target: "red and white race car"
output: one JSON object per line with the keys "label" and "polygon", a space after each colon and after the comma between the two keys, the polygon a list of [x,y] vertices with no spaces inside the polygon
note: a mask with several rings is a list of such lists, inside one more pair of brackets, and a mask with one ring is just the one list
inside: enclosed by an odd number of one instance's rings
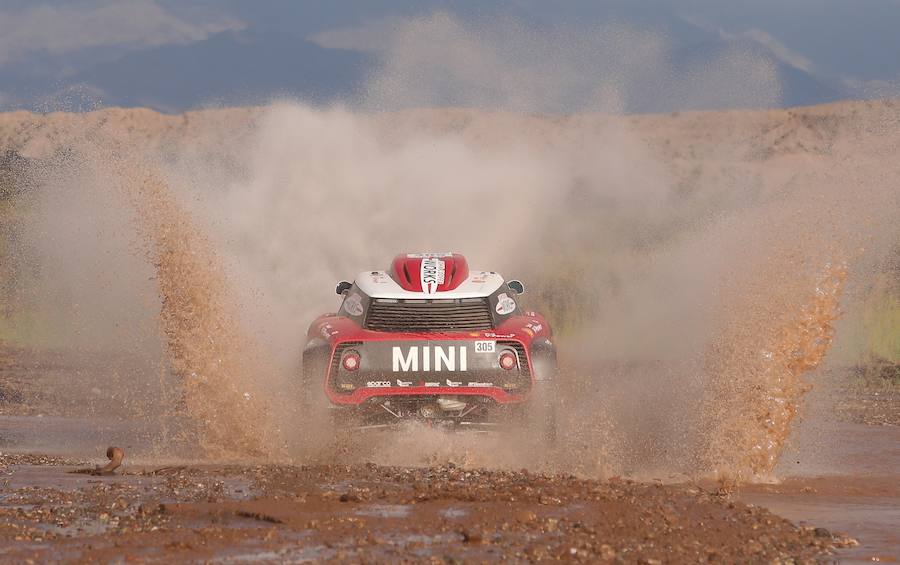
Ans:
{"label": "red and white race car", "polygon": [[557,368],[556,350],[548,322],[539,314],[522,310],[516,299],[525,289],[518,280],[505,281],[497,272],[470,270],[464,256],[456,253],[398,254],[387,271],[361,272],[353,283],[341,282],[335,290],[344,299],[338,313],[319,316],[310,325],[303,354],[303,392],[308,409],[326,408],[336,426],[383,427],[417,419],[430,425],[486,427],[514,422],[531,425],[548,440],[555,437],[555,383]]}

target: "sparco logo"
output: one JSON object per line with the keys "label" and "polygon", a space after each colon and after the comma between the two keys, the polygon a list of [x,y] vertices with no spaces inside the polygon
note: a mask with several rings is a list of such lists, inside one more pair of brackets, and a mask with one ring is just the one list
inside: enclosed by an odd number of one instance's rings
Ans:
{"label": "sparco logo", "polygon": [[444,372],[467,371],[467,348],[463,346],[410,346],[405,352],[403,347],[393,346],[392,351],[392,372]]}
{"label": "sparco logo", "polygon": [[420,274],[421,272],[421,280],[422,288],[425,293],[432,294],[437,291],[437,287],[445,282],[445,262],[435,257],[426,257],[422,259]]}

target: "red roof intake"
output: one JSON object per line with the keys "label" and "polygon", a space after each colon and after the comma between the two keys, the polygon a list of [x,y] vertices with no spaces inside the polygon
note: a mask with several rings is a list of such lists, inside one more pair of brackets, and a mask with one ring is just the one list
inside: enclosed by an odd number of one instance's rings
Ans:
{"label": "red roof intake", "polygon": [[464,256],[456,253],[424,253],[420,254],[402,254],[395,257],[392,263],[389,273],[392,279],[405,290],[412,292],[422,292],[429,294],[454,290],[462,284],[469,276],[468,264]]}

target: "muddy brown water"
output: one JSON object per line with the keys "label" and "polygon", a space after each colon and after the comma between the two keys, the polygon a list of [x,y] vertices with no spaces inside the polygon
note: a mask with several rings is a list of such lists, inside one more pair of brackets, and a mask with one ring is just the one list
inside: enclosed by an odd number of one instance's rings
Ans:
{"label": "muddy brown water", "polygon": [[893,426],[873,426],[840,422],[825,424],[811,422],[799,425],[776,471],[777,480],[770,484],[745,485],[737,493],[739,499],[768,508],[777,514],[795,522],[847,533],[859,541],[859,546],[842,550],[839,555],[842,563],[900,562],[900,428]]}
{"label": "muddy brown water", "polygon": [[[897,562],[900,556],[900,428],[835,422],[829,424],[800,422],[771,482],[743,485],[733,494],[736,500],[765,508],[797,524],[842,533],[858,540],[860,545],[840,550],[835,558],[844,563]],[[141,423],[97,418],[77,418],[25,416],[0,416],[4,454],[28,452],[82,459],[88,456],[92,463],[101,463],[103,449],[110,440],[130,447],[133,456],[124,470],[128,475],[101,479],[64,472],[72,468],[40,465],[13,465],[5,478],[2,491],[51,489],[70,492],[93,487],[137,489],[145,497],[163,484],[164,477],[139,475],[150,468],[174,464],[139,446],[149,432]],[[250,562],[339,560],[356,554],[332,547],[317,537],[315,543],[304,541],[310,534],[301,532],[280,533],[273,544],[255,545],[246,539],[231,538],[213,556],[220,562]],[[389,560],[398,547],[417,547],[419,559],[430,555],[428,547],[446,549],[460,535],[458,529],[426,535],[412,529],[381,540],[394,550],[371,554]],[[413,507],[404,500],[390,499],[362,505],[344,517],[350,520],[377,520],[402,523],[419,519],[422,506]],[[256,495],[247,476],[218,476],[216,472],[203,472],[202,482],[215,480],[226,486],[224,499],[235,501]],[[497,510],[473,510],[471,503],[450,500],[435,506],[432,513],[448,524],[462,524],[472,512],[492,514]],[[184,507],[180,512],[188,514],[199,529],[220,511]],[[77,537],[107,532],[108,524],[86,520],[78,525]],[[320,478],[320,485],[338,492],[355,481],[331,482],[328,476]],[[466,554],[471,558],[497,559],[501,555],[484,549]],[[284,509],[284,517],[262,517],[275,523],[298,519],[291,509]],[[70,542],[62,542],[68,549],[57,555],[64,558],[81,555]],[[0,507],[16,503],[6,496],[0,500]],[[580,515],[578,508],[564,506],[562,510]],[[329,509],[321,509],[318,520],[327,515]],[[253,514],[257,509],[235,511]],[[280,507],[267,504],[268,512]],[[56,528],[63,535],[69,530]],[[546,506],[535,505],[540,512]],[[527,514],[527,504],[520,511]]]}

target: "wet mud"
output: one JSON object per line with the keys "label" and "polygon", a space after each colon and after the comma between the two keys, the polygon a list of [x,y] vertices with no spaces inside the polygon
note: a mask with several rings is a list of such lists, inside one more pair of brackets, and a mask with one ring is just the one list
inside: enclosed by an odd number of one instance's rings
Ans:
{"label": "wet mud", "polygon": [[36,466],[37,460],[8,455],[3,458],[2,526],[3,552],[0,559],[10,562],[141,560],[145,561],[284,562],[361,560],[369,562],[542,561],[564,560],[645,562],[721,560],[725,562],[787,560],[802,562],[824,554],[842,542],[839,537],[795,525],[760,507],[733,500],[728,494],[694,485],[664,485],[617,479],[601,481],[518,471],[467,469],[451,465],[411,468],[364,465],[340,466],[226,466],[192,465],[157,468],[135,467],[116,477],[74,476],[64,460]]}

